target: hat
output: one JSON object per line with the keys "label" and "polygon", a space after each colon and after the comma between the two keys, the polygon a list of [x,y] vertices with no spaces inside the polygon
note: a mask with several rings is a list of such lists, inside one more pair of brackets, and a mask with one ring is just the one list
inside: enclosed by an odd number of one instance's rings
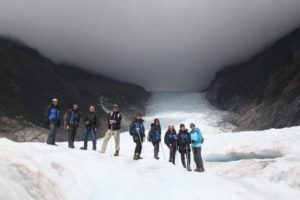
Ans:
{"label": "hat", "polygon": [[115,104],[111,107],[116,108],[120,107],[116,104]]}
{"label": "hat", "polygon": [[185,125],[184,124],[180,124],[180,128],[184,127],[185,129]]}
{"label": "hat", "polygon": [[53,102],[58,102],[58,99],[57,98],[53,98],[52,101]]}

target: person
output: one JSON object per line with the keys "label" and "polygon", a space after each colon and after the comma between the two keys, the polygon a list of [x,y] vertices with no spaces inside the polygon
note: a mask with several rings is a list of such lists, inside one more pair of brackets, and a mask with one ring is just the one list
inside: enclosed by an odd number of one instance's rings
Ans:
{"label": "person", "polygon": [[191,138],[192,147],[194,159],[196,166],[196,167],[195,171],[200,172],[204,172],[203,159],[202,161],[201,151],[201,147],[204,140],[203,137],[202,133],[198,127],[197,129],[194,123],[191,123],[190,126],[191,130],[190,134]]}
{"label": "person", "polygon": [[56,133],[57,129],[60,125],[60,111],[58,101],[58,99],[54,98],[53,98],[49,106],[48,105],[47,114],[47,125],[48,125],[50,129],[47,141],[47,144],[52,145],[57,145],[55,144],[56,138]]}
{"label": "person", "polygon": [[84,146],[79,149],[86,150],[87,150],[88,144],[87,146],[88,142],[89,135],[93,136],[92,137],[93,145],[93,150],[96,150],[96,134],[98,130],[99,124],[99,119],[96,113],[95,107],[92,104],[89,108],[89,111],[87,115],[85,116],[84,121],[86,127],[86,131],[84,135]]}
{"label": "person", "polygon": [[135,152],[134,150],[134,155],[133,159],[136,160],[142,159],[141,155],[142,149],[142,144],[144,140],[145,134],[145,129],[143,124],[144,120],[142,119],[142,115],[139,113],[137,113],[136,116],[132,122],[130,126],[129,134],[133,137],[133,141],[136,143]]}
{"label": "person", "polygon": [[154,121],[155,122],[151,124],[151,128],[149,132],[149,136],[150,140],[152,143],[154,147],[154,158],[158,160],[159,158],[158,153],[159,155],[159,147],[161,139],[161,127],[159,119],[155,119]]}
{"label": "person", "polygon": [[[178,141],[177,139],[178,147],[179,151],[181,155],[181,159],[183,167],[186,168],[187,168],[188,171],[191,171],[190,165],[190,161],[191,155],[190,156],[191,148],[190,149],[191,140],[190,135],[187,129],[186,129],[184,124],[181,124],[180,126],[180,130],[178,134]],[[185,161],[185,155],[186,156],[187,164]]]}
{"label": "person", "polygon": [[77,104],[73,104],[66,112],[64,116],[64,127],[68,134],[68,144],[69,148],[75,148],[74,143],[77,132],[77,130],[80,120],[80,116],[78,106]]}
{"label": "person", "polygon": [[170,151],[169,158],[169,162],[173,163],[175,166],[175,159],[177,147],[177,134],[175,129],[173,125],[169,125],[168,129],[165,135],[164,140],[165,143],[168,147]]}
{"label": "person", "polygon": [[100,153],[105,153],[106,148],[109,141],[112,135],[114,136],[115,144],[115,152],[114,156],[119,156],[120,146],[120,133],[122,116],[119,111],[119,108],[117,104],[115,104],[114,106],[113,104],[112,112],[109,114],[107,119],[108,123],[108,128],[106,134],[105,132],[105,137],[102,145]]}

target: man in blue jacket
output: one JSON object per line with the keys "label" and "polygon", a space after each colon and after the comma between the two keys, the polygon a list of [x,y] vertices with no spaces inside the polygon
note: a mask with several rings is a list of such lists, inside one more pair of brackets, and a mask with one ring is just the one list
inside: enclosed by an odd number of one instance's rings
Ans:
{"label": "man in blue jacket", "polygon": [[195,171],[200,172],[204,172],[203,160],[202,159],[201,152],[201,148],[202,144],[204,141],[204,139],[201,132],[199,128],[196,128],[195,124],[193,123],[191,123],[190,126],[191,130],[190,135],[191,137],[192,147],[194,158],[195,164],[196,162],[196,167]]}

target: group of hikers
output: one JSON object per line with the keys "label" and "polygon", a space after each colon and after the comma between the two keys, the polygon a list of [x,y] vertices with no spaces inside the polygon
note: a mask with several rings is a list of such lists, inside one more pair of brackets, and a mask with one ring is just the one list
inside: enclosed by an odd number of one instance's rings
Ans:
{"label": "group of hikers", "polygon": [[[169,156],[169,162],[175,164],[176,151],[178,150],[181,156],[181,160],[183,167],[192,172],[191,165],[191,153],[192,151],[196,167],[195,172],[204,172],[204,168],[201,153],[201,147],[204,140],[203,136],[199,128],[198,129],[194,123],[190,123],[190,133],[182,123],[178,132],[175,129],[174,125],[169,125],[164,137],[164,142],[170,151]],[[107,117],[107,129],[101,148],[100,153],[105,153],[107,145],[111,137],[113,136],[115,140],[115,152],[114,156],[119,156],[120,148],[120,133],[122,117],[121,113],[119,111],[119,107],[116,103],[112,108],[112,110]],[[135,144],[135,147],[133,159],[136,160],[142,159],[141,155],[143,144],[145,141],[146,136],[144,124],[141,113],[137,112],[129,128],[129,132],[132,137]],[[73,104],[65,113],[63,118],[64,124],[64,128],[68,134],[68,144],[69,148],[75,148],[74,143],[81,116],[77,104]],[[84,116],[83,121],[86,128],[83,139],[84,145],[79,149],[83,150],[87,150],[89,137],[92,136],[93,150],[96,150],[96,133],[98,132],[100,121],[94,106],[90,106],[88,113]],[[47,141],[47,144],[51,145],[55,145],[56,133],[57,128],[60,126],[60,110],[58,101],[55,97],[48,108],[47,117],[47,123],[50,129]],[[159,160],[159,152],[161,144],[162,131],[159,119],[155,119],[147,136],[147,141],[152,143],[154,147],[154,158]]]}

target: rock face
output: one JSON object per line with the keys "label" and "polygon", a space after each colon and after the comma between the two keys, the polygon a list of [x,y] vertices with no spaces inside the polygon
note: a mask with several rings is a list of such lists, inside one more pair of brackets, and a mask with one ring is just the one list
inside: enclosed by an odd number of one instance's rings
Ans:
{"label": "rock face", "polygon": [[[58,98],[61,103],[62,113],[73,103],[79,104],[83,116],[87,111],[89,105],[95,105],[101,120],[101,125],[100,136],[105,130],[107,125],[105,119],[106,115],[105,110],[109,110],[114,103],[119,104],[124,117],[123,124],[123,130],[127,130],[130,121],[136,111],[144,112],[149,93],[145,91],[142,87],[126,83],[122,83],[102,76],[90,73],[71,65],[63,64],[58,65],[42,55],[37,51],[17,41],[6,38],[0,37],[0,117],[4,117],[0,122],[0,135],[12,138],[17,140],[14,133],[18,132],[17,135],[28,134],[31,132],[33,126],[44,127],[46,109],[52,97]],[[66,135],[61,129],[58,138],[60,140],[66,139]],[[83,130],[83,125],[81,125],[77,138],[82,138]],[[25,142],[32,136],[25,136]],[[31,133],[34,139],[37,133]],[[45,132],[44,130],[39,132]]]}
{"label": "rock face", "polygon": [[228,67],[218,72],[208,88],[206,97],[211,103],[217,107],[232,112],[232,121],[237,125],[239,130],[258,130],[272,128],[279,128],[300,125],[300,27],[265,50],[247,61],[238,65]]}

